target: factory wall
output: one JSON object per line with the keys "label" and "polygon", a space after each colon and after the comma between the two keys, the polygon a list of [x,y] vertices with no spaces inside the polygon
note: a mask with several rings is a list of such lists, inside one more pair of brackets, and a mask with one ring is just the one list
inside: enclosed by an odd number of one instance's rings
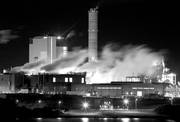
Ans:
{"label": "factory wall", "polygon": [[1,75],[0,76],[0,92],[3,93],[7,92],[19,93],[22,89],[26,89],[31,93],[42,93],[40,92],[51,94],[65,94],[80,95],[84,96],[85,95],[99,97],[112,97],[133,96],[139,96],[139,97],[143,96],[147,94],[157,94],[164,95],[166,87],[170,84],[162,83],[152,83],[132,82],[126,82],[122,83],[122,82],[117,83],[105,84],[86,84],[85,79],[85,74],[41,74],[28,76],[21,74],[3,74]]}
{"label": "factory wall", "polygon": [[15,93],[20,89],[24,87],[22,87],[23,85],[23,76],[18,74],[0,74],[0,93]]}
{"label": "factory wall", "polygon": [[12,87],[13,84],[11,83],[15,80],[10,78],[12,77],[9,75],[0,75],[0,93],[4,93],[13,92],[14,90],[13,85]]}
{"label": "factory wall", "polygon": [[71,85],[74,84],[84,84],[86,83],[85,79],[85,75],[84,73],[81,73],[77,74],[42,74],[27,76],[30,81],[31,85],[31,92],[36,93],[42,92],[49,93],[57,93],[63,94],[67,91],[71,91]]}
{"label": "factory wall", "polygon": [[45,59],[47,61],[53,63],[51,62],[57,58],[57,54],[56,53],[57,51],[56,46],[57,48],[56,41],[57,37],[49,37],[51,36],[45,37],[41,37],[41,36],[39,37],[35,37],[30,41],[32,41],[29,45],[29,63],[35,62],[40,60]]}
{"label": "factory wall", "polygon": [[143,96],[147,94],[157,94],[164,95],[165,93],[165,89],[168,84],[156,83],[141,83],[137,82],[139,83],[128,83],[104,84],[93,84],[83,85],[79,84],[77,85],[73,84],[72,86],[72,90],[82,92],[86,91],[86,93],[90,93],[92,95],[90,96],[105,97],[114,97],[131,96],[139,96],[139,97]]}

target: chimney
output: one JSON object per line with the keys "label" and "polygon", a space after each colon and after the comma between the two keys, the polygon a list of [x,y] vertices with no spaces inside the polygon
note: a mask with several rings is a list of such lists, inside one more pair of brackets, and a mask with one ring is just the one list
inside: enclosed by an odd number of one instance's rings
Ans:
{"label": "chimney", "polygon": [[97,7],[95,8],[91,8],[88,12],[89,21],[88,28],[88,33],[89,31],[88,38],[88,58],[89,62],[93,62],[97,61],[97,49],[98,33],[98,14]]}

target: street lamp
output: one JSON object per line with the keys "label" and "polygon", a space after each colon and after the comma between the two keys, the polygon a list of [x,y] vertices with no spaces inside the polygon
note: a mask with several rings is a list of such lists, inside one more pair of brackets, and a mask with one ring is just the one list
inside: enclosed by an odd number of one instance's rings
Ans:
{"label": "street lamp", "polygon": [[57,40],[58,38],[59,40],[64,38],[61,36],[57,36]]}
{"label": "street lamp", "polygon": [[128,110],[129,99],[128,101],[128,99],[124,99],[123,102],[125,106],[125,108],[126,106]]}
{"label": "street lamp", "polygon": [[38,103],[42,103],[42,100],[38,100]]}
{"label": "street lamp", "polygon": [[20,100],[16,99],[16,103],[19,103],[19,101]]}
{"label": "street lamp", "polygon": [[123,100],[124,104],[128,104],[129,102],[129,100],[127,99],[125,99]]}
{"label": "street lamp", "polygon": [[137,109],[137,106],[138,98],[135,98],[135,109]]}
{"label": "street lamp", "polygon": [[82,105],[85,110],[89,107],[89,103],[85,101]]}
{"label": "street lamp", "polygon": [[60,101],[58,101],[59,106],[62,102]]}

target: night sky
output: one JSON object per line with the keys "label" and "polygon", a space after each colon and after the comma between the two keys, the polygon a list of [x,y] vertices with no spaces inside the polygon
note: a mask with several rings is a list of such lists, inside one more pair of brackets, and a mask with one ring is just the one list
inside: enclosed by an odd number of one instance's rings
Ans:
{"label": "night sky", "polygon": [[99,50],[105,44],[114,42],[123,45],[130,44],[139,45],[144,44],[156,51],[165,50],[165,57],[167,66],[174,72],[180,75],[180,54],[179,56],[180,48],[179,44],[180,36],[180,20],[179,18],[180,8],[175,1],[161,1],[151,0],[147,1],[139,0],[101,0],[97,1],[93,0],[74,0],[56,1],[52,0],[47,1],[39,0],[38,2],[34,0],[27,0],[15,2],[5,0],[7,1],[1,3],[0,12],[1,10],[0,25],[0,39],[10,40],[9,42],[0,44],[0,69],[23,65],[28,62],[28,50],[29,38],[40,35],[60,35],[65,36],[69,33],[73,33],[72,38],[68,40],[70,47],[77,46],[87,47],[88,31],[88,10],[92,7],[99,5],[99,43]]}

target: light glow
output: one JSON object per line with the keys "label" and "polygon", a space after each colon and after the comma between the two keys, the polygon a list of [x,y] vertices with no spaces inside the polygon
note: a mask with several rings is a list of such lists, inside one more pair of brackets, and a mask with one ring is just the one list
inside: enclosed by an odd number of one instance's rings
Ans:
{"label": "light glow", "polygon": [[64,39],[60,36],[58,36],[57,39]]}
{"label": "light glow", "polygon": [[38,100],[38,103],[42,103],[42,100]]}
{"label": "light glow", "polygon": [[121,118],[122,122],[130,122],[130,118]]}
{"label": "light glow", "polygon": [[123,102],[124,104],[128,104],[129,102],[129,100],[128,99],[124,99]]}
{"label": "light glow", "polygon": [[86,102],[83,103],[83,108],[87,109],[89,106],[90,105]]}
{"label": "light glow", "polygon": [[[30,74],[33,73],[39,74],[37,73],[42,72],[50,73],[67,74],[71,72],[77,73],[75,72],[86,72],[86,79],[82,79],[81,82],[85,82],[88,84],[97,83],[95,84],[102,83],[121,82],[124,78],[124,80],[128,80],[130,82],[138,82],[141,80],[136,76],[144,75],[152,78],[156,77],[156,70],[158,69],[153,66],[152,67],[152,62],[157,62],[162,60],[162,56],[157,52],[158,53],[154,52],[152,54],[151,50],[145,47],[141,46],[130,46],[122,47],[122,49],[114,51],[112,46],[110,45],[105,46],[100,55],[98,60],[94,62],[87,62],[86,60],[88,57],[88,50],[82,49],[74,49],[73,51],[69,52],[63,57],[59,59],[53,61],[53,56],[52,52],[53,52],[52,46],[53,44],[52,39],[53,37],[50,38],[51,50],[51,57],[50,55],[51,60],[50,63],[46,61],[45,62],[47,63],[41,63],[41,65],[37,65],[37,67],[22,69],[25,67],[23,66],[15,70],[24,71]],[[24,66],[28,66],[33,64],[27,64]],[[68,81],[66,79],[65,82],[69,82],[70,82],[68,78]],[[134,77],[129,77],[129,76],[133,76]]]}
{"label": "light glow", "polygon": [[88,122],[90,120],[87,118],[82,118],[82,122]]}

